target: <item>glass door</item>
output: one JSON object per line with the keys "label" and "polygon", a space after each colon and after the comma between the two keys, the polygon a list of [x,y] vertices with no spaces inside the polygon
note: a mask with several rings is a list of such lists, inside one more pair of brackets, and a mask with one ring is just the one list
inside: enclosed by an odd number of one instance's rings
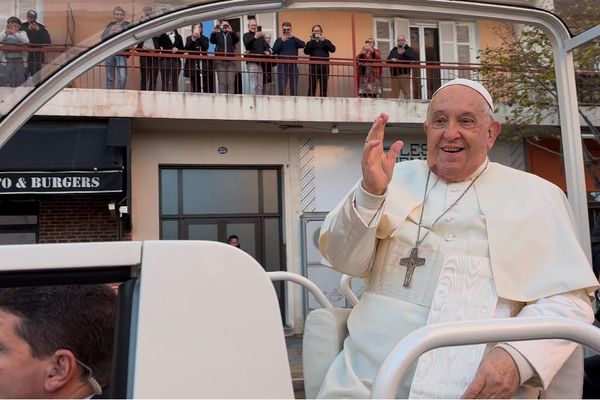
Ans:
{"label": "glass door", "polygon": [[419,55],[419,60],[434,68],[419,69],[419,72],[413,72],[413,95],[415,99],[430,99],[433,94],[441,85],[441,79],[440,70],[436,67],[440,65],[439,28],[432,26],[419,25],[410,27],[410,45]]}

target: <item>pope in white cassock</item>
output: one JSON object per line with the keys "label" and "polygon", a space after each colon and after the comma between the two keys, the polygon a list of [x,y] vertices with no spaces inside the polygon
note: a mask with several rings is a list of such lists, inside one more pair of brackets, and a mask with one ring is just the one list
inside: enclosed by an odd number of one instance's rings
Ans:
{"label": "pope in white cassock", "polygon": [[[335,270],[365,279],[365,292],[348,319],[349,337],[327,373],[318,397],[335,398],[367,398],[377,369],[394,345],[408,333],[426,324],[454,321],[512,317],[560,316],[590,323],[594,320],[589,295],[599,284],[575,236],[571,214],[566,198],[558,187],[536,176],[489,161],[487,155],[500,132],[500,123],[494,119],[492,98],[485,88],[474,81],[457,79],[446,84],[435,93],[430,103],[424,125],[428,151],[427,161],[394,162],[404,143],[395,141],[386,155],[383,150],[384,128],[389,116],[382,114],[377,117],[365,141],[362,159],[362,179],[353,191],[327,217],[321,230],[320,245],[322,253]],[[574,343],[562,340],[539,340],[436,349],[422,356],[407,376],[398,393],[398,397],[425,398],[539,397],[541,391],[563,397],[580,396],[582,380],[582,349]]]}

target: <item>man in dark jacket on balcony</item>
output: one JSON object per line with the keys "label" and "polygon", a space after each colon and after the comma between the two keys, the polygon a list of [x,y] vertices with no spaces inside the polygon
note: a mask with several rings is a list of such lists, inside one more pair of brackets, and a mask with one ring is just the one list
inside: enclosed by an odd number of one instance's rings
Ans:
{"label": "man in dark jacket on balcony", "polygon": [[[305,42],[294,36],[292,32],[292,26],[290,22],[284,22],[282,25],[283,34],[276,41],[273,47],[273,53],[279,55],[280,58],[296,59],[298,56],[298,49],[305,48]],[[290,96],[295,96],[297,91],[298,67],[296,63],[281,63],[277,65],[278,85],[279,95],[284,95],[286,83],[289,81]]]}
{"label": "man in dark jacket on balcony", "polygon": [[[163,91],[170,91],[177,92],[179,89],[178,83],[181,66],[180,58],[172,57],[164,57],[161,61],[161,78],[163,87],[162,88]],[[184,46],[182,37],[176,30],[161,34],[158,39],[159,44],[165,54],[170,54],[174,55],[183,51]]]}
{"label": "man in dark jacket on balcony", "polygon": [[[256,58],[271,54],[271,49],[265,40],[261,29],[259,28],[255,19],[250,19],[248,22],[248,27],[249,31],[243,35],[243,40],[244,46],[249,57]],[[248,74],[249,88],[249,94],[254,95],[261,95],[263,91],[263,72],[262,63],[254,61],[246,61],[246,67]]]}
{"label": "man in dark jacket on balcony", "polygon": [[191,58],[186,59],[184,69],[184,73],[186,77],[190,76],[191,90],[194,92],[201,92],[199,91],[207,92],[207,88],[201,89],[201,72],[206,73],[208,72],[201,67],[208,60],[202,60],[198,58],[192,58],[202,55],[206,55],[209,45],[209,41],[207,37],[202,34],[202,23],[192,26],[192,34],[186,38],[185,49],[187,51],[192,51],[187,55]]}
{"label": "man in dark jacket on balcony", "polygon": [[[225,57],[231,57],[235,56],[235,46],[239,41],[239,36],[233,30],[228,20],[222,20],[214,29],[210,37],[210,43],[215,44],[215,48],[216,56]],[[235,94],[235,75],[236,77],[235,61],[219,60],[215,62],[215,68],[217,72],[218,82],[218,93]]]}
{"label": "man in dark jacket on balcony", "polygon": [[[411,69],[406,67],[391,67],[392,85],[392,98],[410,99],[412,97],[410,93],[410,85]],[[392,49],[387,59],[388,62],[407,63],[412,61],[416,61],[419,59],[418,55],[406,42],[406,37],[403,35],[398,35],[397,40],[397,46]]]}
{"label": "man in dark jacket on balcony", "polygon": [[[42,24],[37,22],[37,12],[33,10],[29,10],[26,15],[27,21],[21,25],[21,30],[27,33],[31,47],[42,47],[40,46],[33,46],[36,45],[51,44],[51,39],[46,27]],[[45,52],[39,51],[40,52],[30,51],[28,55],[28,64],[27,75],[33,78],[34,83],[39,82],[41,77],[37,74],[41,69],[45,60],[44,53]]]}
{"label": "man in dark jacket on balcony", "polygon": [[[106,58],[106,83],[107,89],[125,89],[127,74],[127,56],[113,55]],[[130,22],[125,20],[125,10],[120,6],[116,6],[113,10],[114,19],[108,23],[101,35],[102,42],[117,34],[129,27]],[[115,83],[115,72],[116,74],[116,86]]]}
{"label": "man in dark jacket on balcony", "polygon": [[[326,38],[320,25],[316,25],[312,27],[311,38],[304,48],[304,53],[310,56],[311,61],[312,60],[323,62],[328,62],[330,53],[334,53],[336,49],[332,42]],[[326,97],[327,95],[329,68],[328,63],[320,63],[318,64],[311,64],[309,68],[309,81],[308,96],[315,96],[317,81],[320,81],[320,96]]]}

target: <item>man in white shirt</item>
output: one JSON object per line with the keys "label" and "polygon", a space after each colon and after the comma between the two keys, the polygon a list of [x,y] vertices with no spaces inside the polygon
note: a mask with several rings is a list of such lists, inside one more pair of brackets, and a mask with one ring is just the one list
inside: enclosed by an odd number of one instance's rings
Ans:
{"label": "man in white shirt", "polygon": [[[424,128],[427,138],[427,163],[417,160],[395,164],[403,142],[396,141],[386,155],[383,150],[384,127],[389,117],[382,113],[375,121],[365,141],[362,162],[362,178],[354,191],[326,218],[321,231],[321,252],[336,270],[366,279],[366,291],[348,319],[349,338],[328,372],[320,392],[319,397],[368,397],[374,374],[395,343],[414,330],[427,324],[452,321],[540,315],[568,317],[590,323],[594,320],[588,295],[598,284],[589,264],[575,237],[570,211],[563,193],[556,186],[535,176],[490,162],[486,156],[500,132],[500,123],[494,120],[492,98],[483,86],[470,80],[458,79],[446,84],[435,93],[429,106]],[[423,355],[404,381],[398,393],[398,397],[441,398],[537,397],[542,390],[550,390],[563,365],[580,380],[570,382],[568,395],[580,395],[582,365],[580,348],[575,343],[559,340],[540,340],[438,349]]]}

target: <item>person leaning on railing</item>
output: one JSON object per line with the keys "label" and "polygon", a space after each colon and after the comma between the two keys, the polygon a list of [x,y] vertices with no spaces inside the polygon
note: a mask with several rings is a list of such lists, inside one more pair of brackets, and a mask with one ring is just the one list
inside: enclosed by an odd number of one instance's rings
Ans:
{"label": "person leaning on railing", "polygon": [[[24,63],[28,57],[27,52],[19,51],[1,51],[2,63],[5,68],[6,85],[10,87],[17,87],[23,84],[26,80],[26,76]],[[20,31],[21,21],[16,17],[13,16],[7,19],[7,28],[0,33],[0,43],[8,45],[24,45],[29,43],[29,40],[25,32]]]}
{"label": "person leaning on railing", "polygon": [[[144,91],[148,90],[155,91],[159,72],[159,57],[155,56],[139,56],[140,68],[140,72],[141,79],[140,90]],[[145,40],[144,42],[140,42],[137,46],[138,49],[142,49],[149,52],[160,48],[158,37],[154,37]],[[153,9],[149,6],[143,6],[143,14],[139,22],[143,22],[151,18],[153,14]],[[157,55],[154,51],[152,54]]]}
{"label": "person leaning on railing", "polygon": [[365,43],[359,54],[356,57],[359,62],[359,96],[373,98],[380,97],[382,93],[382,84],[381,80],[382,70],[382,66],[373,66],[370,62],[381,62],[381,52],[375,46],[374,38],[369,38]]}
{"label": "person leaning on railing", "polygon": [[[179,89],[178,81],[181,68],[181,63],[179,58],[173,57],[165,57],[161,59],[161,72],[162,90],[177,92]],[[158,40],[163,53],[168,54],[176,54],[184,49],[183,39],[177,30],[173,30],[159,36]]]}
{"label": "person leaning on railing", "polygon": [[[330,53],[334,53],[336,49],[335,45],[323,34],[323,29],[319,24],[312,27],[311,38],[307,43],[304,49],[304,53],[310,56],[310,60],[328,61]],[[310,64],[309,69],[309,81],[308,96],[315,96],[317,81],[320,81],[320,96],[325,97],[327,96],[329,69],[329,65],[325,63],[326,64]]]}
{"label": "person leaning on railing", "polygon": [[[187,51],[192,51],[192,56],[195,57],[199,56],[201,52],[207,52],[209,45],[209,41],[207,37],[202,34],[202,23],[192,26],[192,34],[186,38],[185,47],[183,48]],[[191,88],[191,92],[201,92],[199,91],[207,92],[206,88],[202,89],[202,80],[201,76],[202,66],[202,60],[198,58],[188,58],[185,60],[184,71],[184,75],[190,78]]]}
{"label": "person leaning on railing", "polygon": [[[45,26],[37,21],[37,12],[33,10],[29,10],[26,15],[27,21],[22,24],[20,29],[26,33],[32,48],[38,48],[43,46],[33,46],[38,45],[51,44],[51,38]],[[27,75],[32,77],[34,83],[40,82],[41,77],[38,73],[41,69],[45,61],[45,55],[43,51],[30,51],[28,55],[28,62]]]}

